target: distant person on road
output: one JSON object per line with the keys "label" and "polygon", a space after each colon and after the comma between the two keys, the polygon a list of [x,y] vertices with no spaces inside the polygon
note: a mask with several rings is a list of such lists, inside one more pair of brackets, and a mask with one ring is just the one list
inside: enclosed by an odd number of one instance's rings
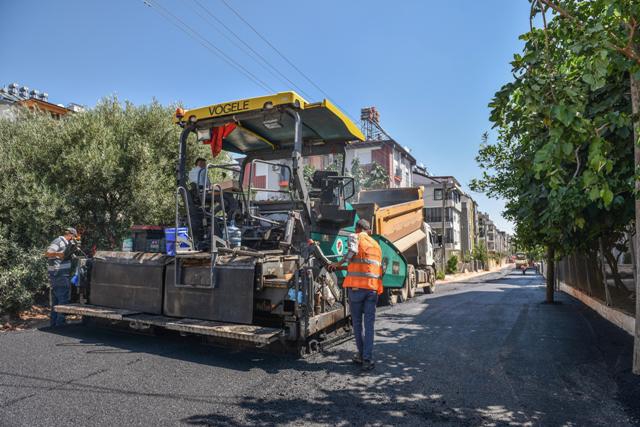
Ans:
{"label": "distant person on road", "polygon": [[195,183],[199,189],[205,187],[207,184],[206,159],[202,158],[198,158],[195,162],[194,167],[190,171],[188,177],[190,182]]}
{"label": "distant person on road", "polygon": [[370,236],[371,228],[368,221],[361,219],[356,224],[356,233],[349,236],[348,253],[341,261],[331,264],[329,270],[345,269],[343,264],[347,264],[347,275],[343,283],[343,287],[348,289],[348,293],[354,333],[358,352],[352,359],[354,363],[361,364],[364,370],[370,370],[374,368],[374,363],[372,357],[374,337],[374,325],[378,295],[383,292],[382,279],[382,253],[379,244]]}
{"label": "distant person on road", "polygon": [[61,305],[69,303],[70,299],[70,285],[71,257],[74,251],[74,240],[78,235],[76,229],[72,227],[65,228],[64,235],[58,237],[51,242],[45,253],[48,260],[48,272],[51,289],[51,327],[63,325],[65,322],[65,315],[54,312],[53,307],[56,305]]}

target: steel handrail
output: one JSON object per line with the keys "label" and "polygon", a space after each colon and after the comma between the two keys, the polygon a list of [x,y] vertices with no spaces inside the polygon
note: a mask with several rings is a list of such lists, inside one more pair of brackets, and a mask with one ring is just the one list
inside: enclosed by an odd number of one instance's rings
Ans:
{"label": "steel handrail", "polygon": [[187,217],[188,231],[188,237],[192,248],[194,247],[193,230],[191,220],[187,190],[182,186],[178,186],[175,193],[176,199],[175,227],[174,231],[175,235],[175,239],[174,243],[175,247],[174,252],[175,250],[174,283],[175,286],[182,286],[179,282],[179,273],[178,250],[178,239],[179,217],[179,200],[182,195],[184,203]]}
{"label": "steel handrail", "polygon": [[217,184],[212,185],[213,192],[211,200],[211,248],[218,248],[215,244],[215,191],[216,187],[218,189],[222,214],[222,216],[224,227],[223,239],[227,247],[229,246],[229,238],[226,213],[223,195],[224,191],[219,183],[215,183]]}
{"label": "steel handrail", "polygon": [[240,167],[236,164],[207,164],[206,168],[200,171],[199,174],[205,171],[206,175],[205,184],[202,189],[201,202],[201,208],[204,209],[206,205],[206,197],[207,185],[209,181],[209,169],[221,169],[233,172],[240,173]]}
{"label": "steel handrail", "polygon": [[[282,225],[282,222],[272,220],[265,217],[255,215],[251,213],[251,194],[254,168],[254,164],[259,163],[265,164],[273,166],[277,166],[281,168],[286,168],[289,172],[289,180],[292,173],[290,166],[284,164],[266,161],[258,159],[253,159],[250,164],[248,186],[247,191],[248,195],[246,199],[247,205],[247,215],[251,218],[259,221],[263,221],[275,225]],[[289,194],[291,201],[295,201],[292,192],[289,190],[280,190],[262,189],[258,189],[261,191],[277,193]]]}

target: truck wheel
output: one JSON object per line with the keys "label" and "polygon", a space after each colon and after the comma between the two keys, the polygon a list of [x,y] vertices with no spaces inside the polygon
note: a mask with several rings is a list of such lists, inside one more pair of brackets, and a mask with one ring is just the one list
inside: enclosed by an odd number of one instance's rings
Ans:
{"label": "truck wheel", "polygon": [[397,297],[397,301],[400,303],[406,302],[408,300],[409,296],[409,286],[407,281],[406,280],[404,285],[400,290],[400,291],[395,294]]}
{"label": "truck wheel", "polygon": [[417,284],[415,269],[414,265],[409,264],[408,266],[407,273],[406,284],[408,285],[407,294],[408,298],[412,298],[415,296]]}
{"label": "truck wheel", "polygon": [[385,288],[383,292],[379,297],[379,299],[380,305],[385,306],[392,306],[398,303],[398,296],[394,291],[394,290],[389,288]]}
{"label": "truck wheel", "polygon": [[436,277],[435,270],[429,266],[428,271],[428,278],[429,284],[423,288],[424,293],[427,294],[431,294],[435,292],[435,285]]}
{"label": "truck wheel", "polygon": [[395,305],[399,302],[403,302],[400,297],[397,293],[390,290],[389,291],[389,305],[391,306]]}

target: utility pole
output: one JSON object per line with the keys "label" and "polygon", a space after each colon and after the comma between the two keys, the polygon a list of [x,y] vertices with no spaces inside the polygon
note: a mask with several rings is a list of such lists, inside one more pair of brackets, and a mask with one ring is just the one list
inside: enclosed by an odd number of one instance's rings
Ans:
{"label": "utility pole", "polygon": [[485,221],[484,228],[484,234],[485,238],[484,241],[485,255],[487,260],[483,262],[483,269],[488,270],[489,270],[488,253],[488,225]]}
{"label": "utility pole", "polygon": [[446,197],[446,180],[442,180],[442,224],[441,253],[442,251],[441,260],[441,267],[443,274],[445,271],[446,244],[445,241],[446,234],[445,223],[445,219]]}

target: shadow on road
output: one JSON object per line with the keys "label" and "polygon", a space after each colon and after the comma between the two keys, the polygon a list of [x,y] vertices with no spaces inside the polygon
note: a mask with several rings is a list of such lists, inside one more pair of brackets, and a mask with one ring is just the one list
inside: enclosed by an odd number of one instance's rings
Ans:
{"label": "shadow on road", "polygon": [[[630,374],[632,343],[631,338],[573,299],[560,295],[565,304],[554,306],[543,305],[544,290],[540,276],[517,273],[491,280],[447,284],[441,293],[420,297],[379,314],[375,350],[377,370],[365,375],[348,362],[353,348],[351,343],[341,345],[322,355],[306,360],[252,351],[232,351],[200,345],[186,338],[140,336],[73,326],[55,332],[79,341],[66,345],[87,346],[87,353],[124,352],[153,354],[208,366],[239,371],[260,369],[269,374],[267,381],[225,402],[208,396],[135,392],[106,387],[60,384],[65,391],[70,387],[93,393],[122,393],[151,398],[193,401],[212,405],[212,410],[182,418],[182,422],[195,425],[241,425],[294,423],[349,424],[377,423],[390,425],[416,423],[445,425],[514,424],[570,425],[627,423],[625,416],[637,417],[640,393],[637,379]],[[221,409],[221,404],[233,407],[233,412]]]}

